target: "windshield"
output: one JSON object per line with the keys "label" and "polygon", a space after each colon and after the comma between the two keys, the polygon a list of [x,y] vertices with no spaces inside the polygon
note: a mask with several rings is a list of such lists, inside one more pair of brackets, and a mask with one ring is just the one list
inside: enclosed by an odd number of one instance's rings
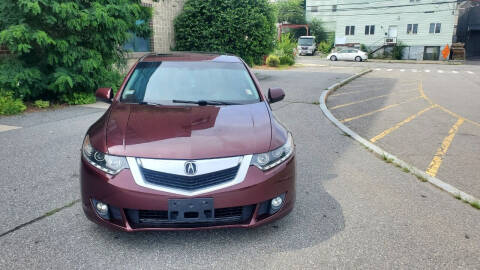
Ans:
{"label": "windshield", "polygon": [[138,103],[173,104],[179,102],[173,102],[178,100],[187,101],[216,101],[228,103],[233,103],[246,104],[260,102],[259,95],[253,82],[247,70],[242,63],[200,62],[167,62],[142,62],[137,65],[122,93],[122,101],[132,103]]}
{"label": "windshield", "polygon": [[302,46],[312,46],[313,44],[314,39],[310,38],[300,38],[299,41],[299,45]]}

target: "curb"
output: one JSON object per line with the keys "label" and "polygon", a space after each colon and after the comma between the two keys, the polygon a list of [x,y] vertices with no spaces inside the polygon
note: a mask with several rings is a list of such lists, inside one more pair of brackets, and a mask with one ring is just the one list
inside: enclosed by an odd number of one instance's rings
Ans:
{"label": "curb", "polygon": [[471,204],[479,205],[480,201],[475,197],[464,192],[447,183],[446,183],[435,177],[430,176],[425,172],[409,164],[368,141],[336,119],[326,106],[326,103],[329,95],[342,86],[372,71],[371,69],[359,73],[331,86],[327,90],[323,91],[319,101],[320,103],[320,108],[327,118],[341,130],[364,146],[370,151],[389,161],[395,165],[407,170],[421,181],[428,182],[440,189],[450,194],[455,197]]}

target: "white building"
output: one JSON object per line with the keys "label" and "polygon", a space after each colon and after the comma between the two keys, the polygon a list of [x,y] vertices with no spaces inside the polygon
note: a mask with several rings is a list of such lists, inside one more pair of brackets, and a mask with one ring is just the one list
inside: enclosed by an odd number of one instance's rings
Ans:
{"label": "white building", "polygon": [[335,36],[336,44],[364,44],[371,50],[384,49],[400,42],[407,46],[404,52],[404,59],[442,59],[441,51],[447,46],[451,46],[455,34],[458,17],[456,13],[457,1],[453,0],[374,0],[370,1],[354,0],[346,0],[324,1],[307,0],[307,19],[318,18],[328,24],[328,30],[333,24],[335,28]]}

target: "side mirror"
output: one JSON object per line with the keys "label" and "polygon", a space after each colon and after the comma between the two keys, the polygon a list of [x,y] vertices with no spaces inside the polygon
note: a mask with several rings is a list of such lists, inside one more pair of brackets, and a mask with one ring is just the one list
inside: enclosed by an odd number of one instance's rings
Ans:
{"label": "side mirror", "polygon": [[284,99],[285,95],[285,93],[283,89],[279,88],[270,88],[268,91],[268,99],[269,103],[273,103],[278,102]]}
{"label": "side mirror", "polygon": [[95,95],[97,98],[103,101],[111,103],[110,102],[112,101],[113,97],[113,92],[112,88],[100,88],[96,91]]}

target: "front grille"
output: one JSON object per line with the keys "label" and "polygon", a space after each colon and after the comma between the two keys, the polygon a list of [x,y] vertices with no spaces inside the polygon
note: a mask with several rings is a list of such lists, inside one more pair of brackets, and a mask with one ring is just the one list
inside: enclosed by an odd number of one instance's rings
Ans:
{"label": "front grille", "polygon": [[168,215],[168,211],[146,210],[139,210],[125,209],[126,216],[130,224],[133,228],[180,228],[203,227],[226,225],[245,224],[250,221],[255,207],[255,205],[245,206],[214,209],[214,220],[207,222],[178,222],[173,220],[169,220]]}
{"label": "front grille", "polygon": [[233,180],[236,176],[240,165],[238,166],[223,170],[201,175],[195,176],[187,176],[172,174],[150,170],[145,168],[141,168],[145,181],[156,185],[174,188],[177,188],[189,191],[207,187],[216,185]]}

